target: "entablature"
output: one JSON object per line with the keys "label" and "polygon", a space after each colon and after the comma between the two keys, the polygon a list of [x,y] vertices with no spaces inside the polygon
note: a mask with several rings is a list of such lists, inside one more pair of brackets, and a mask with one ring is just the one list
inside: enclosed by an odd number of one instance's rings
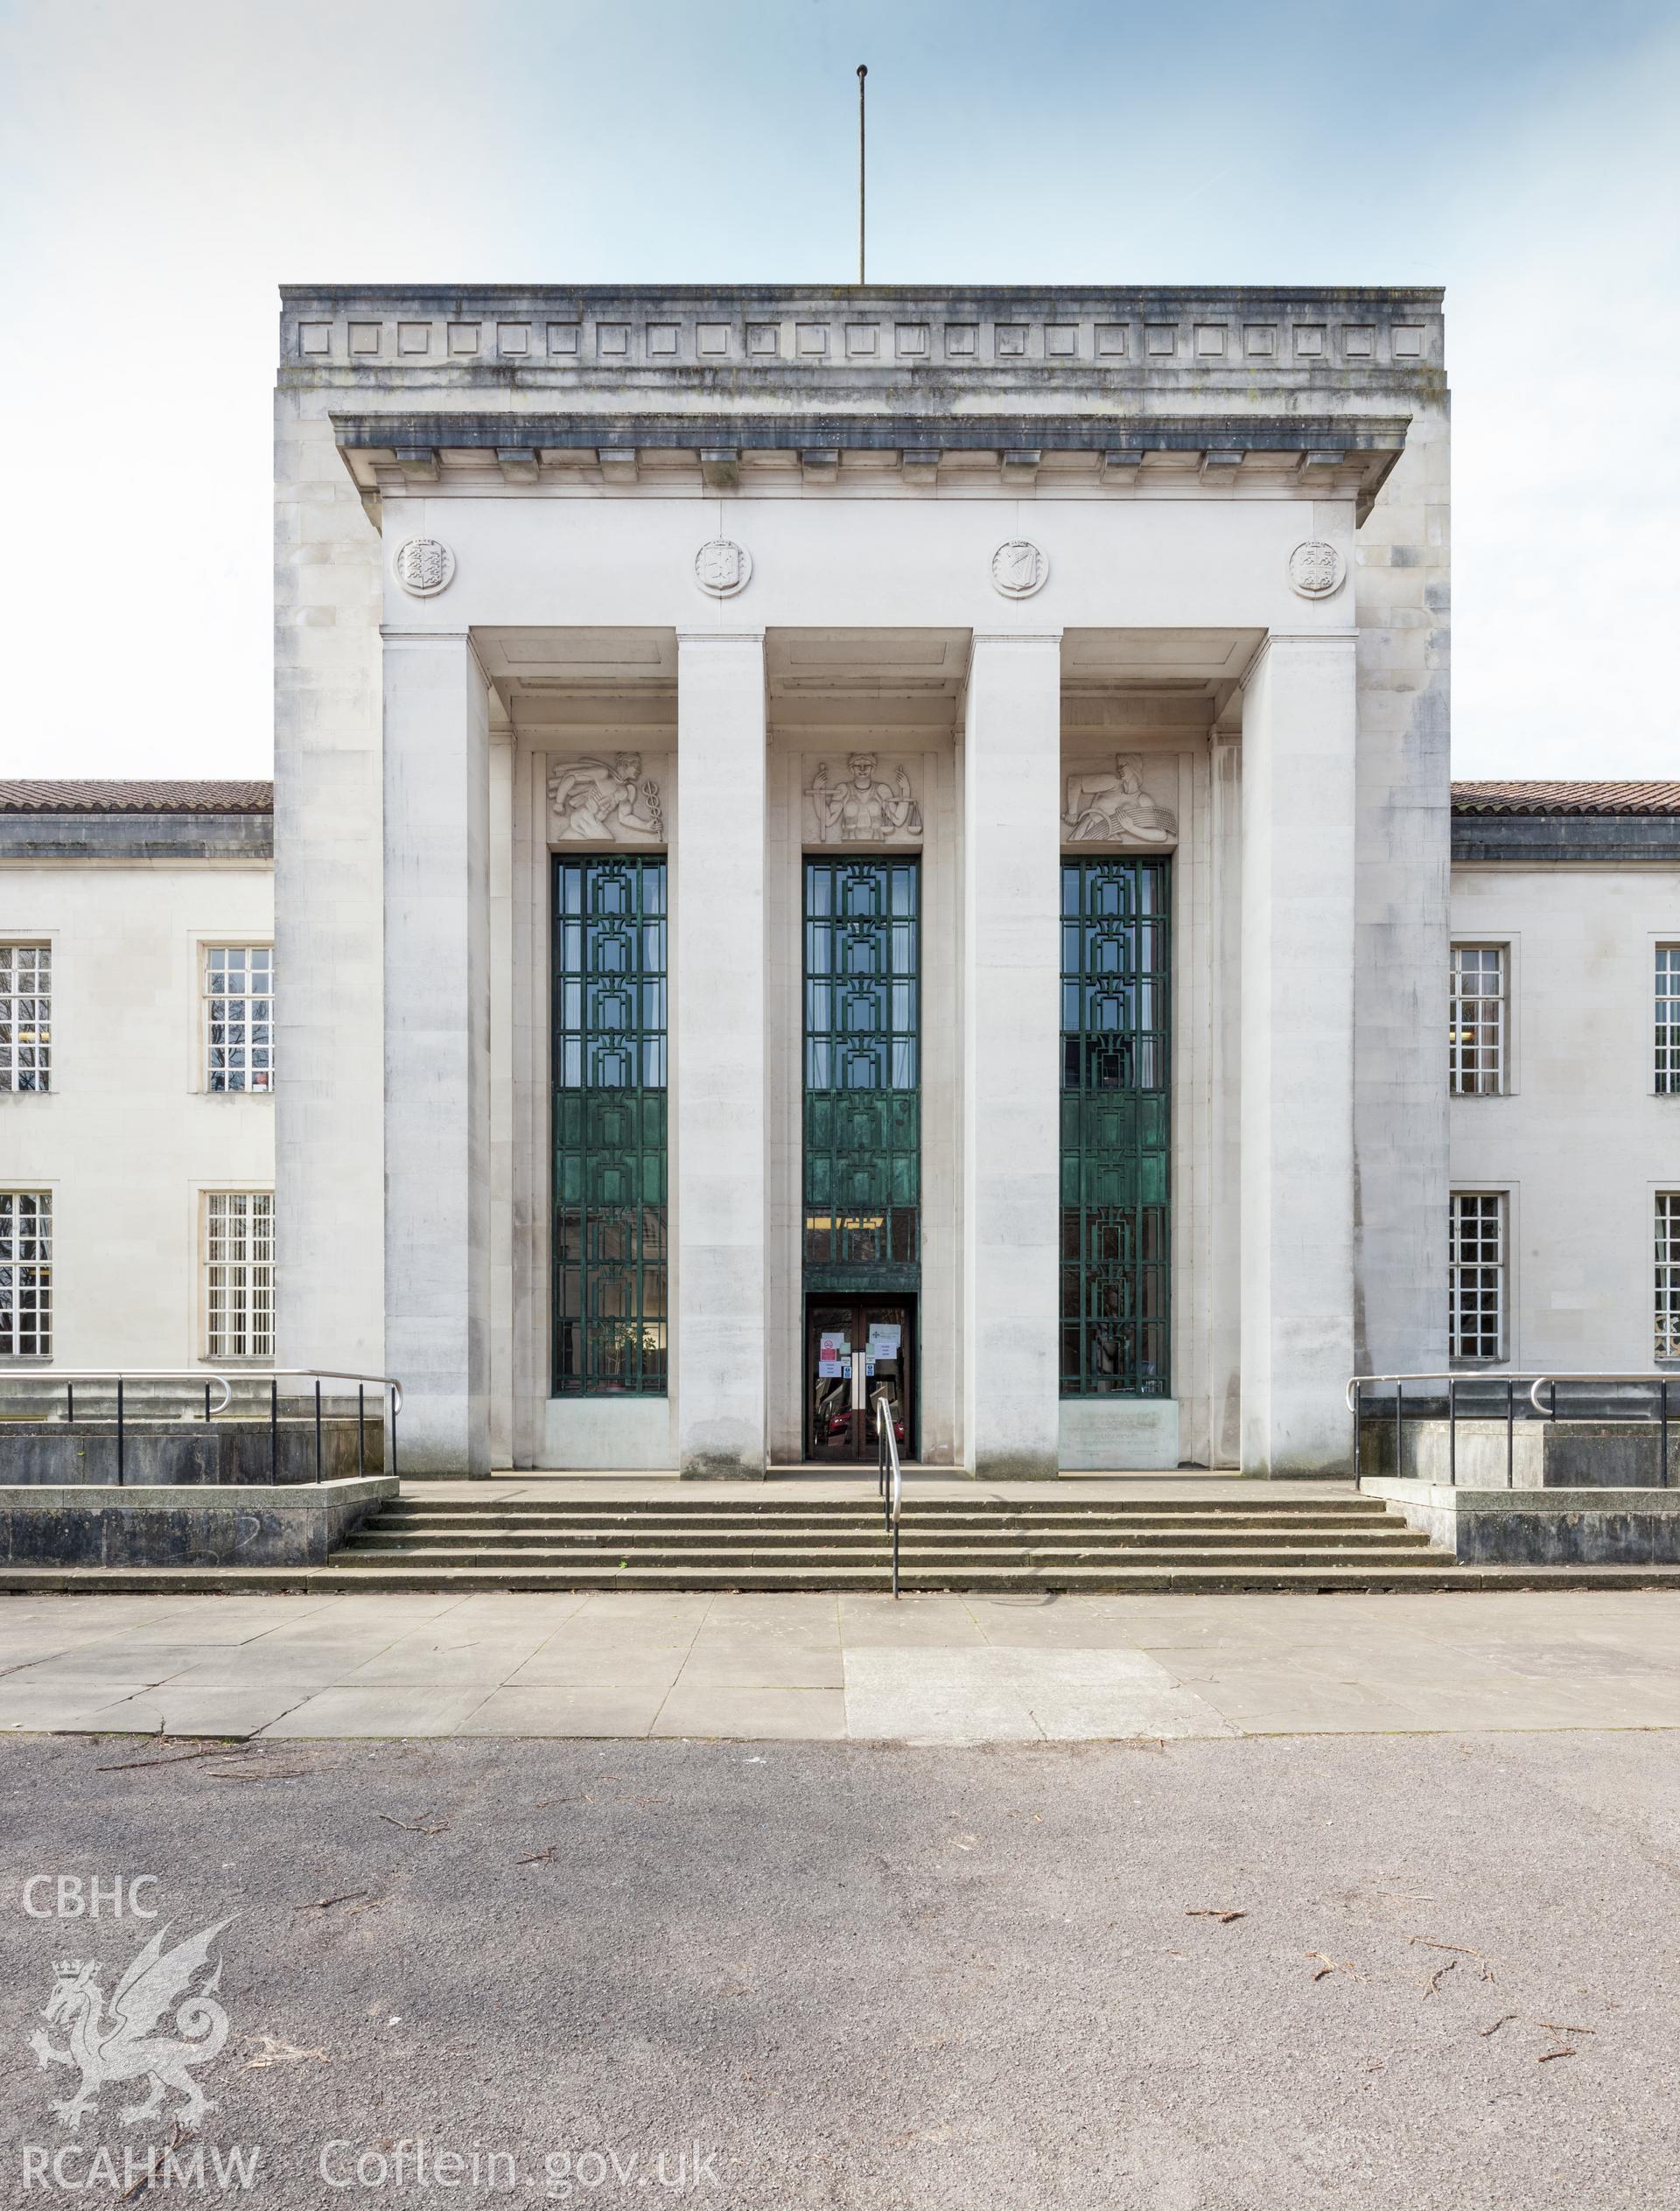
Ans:
{"label": "entablature", "polygon": [[1229,494],[1372,500],[1404,448],[1409,416],[850,416],[782,415],[599,416],[494,413],[333,412],[339,450],[364,494],[476,495],[510,488],[575,493],[711,494],[822,491],[872,497],[897,492],[1018,496],[1108,493],[1177,495]]}

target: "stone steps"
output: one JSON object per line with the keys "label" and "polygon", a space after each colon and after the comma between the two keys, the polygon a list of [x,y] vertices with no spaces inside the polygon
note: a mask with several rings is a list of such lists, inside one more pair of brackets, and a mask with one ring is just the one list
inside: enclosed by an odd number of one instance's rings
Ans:
{"label": "stone steps", "polygon": [[[473,1529],[453,1524],[390,1526],[382,1520],[351,1538],[351,1549],[453,1548],[513,1550],[554,1549],[607,1550],[741,1547],[786,1553],[864,1547],[878,1553],[885,1538],[882,1523],[818,1529],[768,1529],[746,1524],[663,1526],[650,1531],[625,1528],[528,1527]],[[1057,1550],[1092,1547],[1226,1549],[1249,1546],[1365,1544],[1393,1542],[1425,1546],[1427,1536],[1400,1523],[1360,1525],[1316,1522],[1228,1528],[1220,1526],[1117,1528],[1098,1524],[1064,1529],[1001,1524],[989,1528],[963,1523],[935,1529],[907,1522],[900,1532],[903,1548],[1030,1547]]]}
{"label": "stone steps", "polygon": [[[528,1512],[414,1512],[391,1505],[381,1513],[382,1527],[422,1535],[434,1528],[458,1528],[468,1535],[495,1535],[510,1530],[599,1530],[600,1534],[653,1536],[717,1528],[751,1531],[761,1536],[822,1536],[836,1530],[880,1530],[880,1510],[761,1518],[748,1512],[711,1512],[628,1518],[613,1512],[548,1512],[542,1515]],[[1127,1530],[1179,1530],[1191,1536],[1216,1528],[1345,1528],[1367,1531],[1390,1519],[1384,1512],[944,1512],[906,1511],[903,1526],[934,1532],[1021,1528],[1074,1534],[1091,1528],[1124,1528]]]}
{"label": "stone steps", "polygon": [[[843,1591],[889,1588],[892,1551],[872,1486],[841,1496],[743,1498],[739,1493],[592,1501],[586,1496],[431,1500],[411,1492],[385,1507],[310,1579],[318,1587],[324,1573],[341,1586]],[[1053,1494],[1040,1500],[992,1496],[911,1498],[900,1533],[900,1585],[906,1590],[948,1591],[1412,1585],[1452,1565],[1382,1501],[1348,1494],[1302,1498],[1084,1500]]]}
{"label": "stone steps", "polygon": [[[477,1518],[503,1516],[640,1522],[643,1520],[793,1519],[826,1524],[843,1517],[879,1522],[881,1508],[872,1482],[849,1497],[803,1500],[783,1497],[763,1500],[695,1495],[592,1501],[557,1497],[430,1499],[410,1494],[393,1501],[387,1510],[398,1516]],[[1134,1518],[1344,1517],[1382,1520],[1390,1509],[1381,1498],[1338,1493],[1320,1498],[1266,1498],[1264,1484],[1255,1483],[1252,1496],[1242,1499],[1172,1498],[1089,1501],[985,1497],[922,1497],[906,1490],[904,1512],[919,1519],[963,1518],[990,1522],[998,1518],[1120,1521]]]}

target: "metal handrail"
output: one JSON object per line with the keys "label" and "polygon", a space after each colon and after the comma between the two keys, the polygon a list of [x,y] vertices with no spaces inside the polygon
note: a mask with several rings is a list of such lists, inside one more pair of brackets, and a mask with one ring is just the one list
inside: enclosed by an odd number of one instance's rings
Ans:
{"label": "metal handrail", "polygon": [[[66,1427],[76,1425],[74,1385],[85,1382],[111,1382],[116,1383],[116,1486],[125,1486],[128,1415],[125,1404],[126,1386],[132,1382],[189,1382],[204,1389],[204,1422],[209,1424],[232,1403],[234,1383],[269,1382],[270,1479],[277,1483],[281,1381],[312,1382],[315,1474],[318,1483],[324,1477],[322,1382],[344,1382],[357,1384],[358,1474],[366,1473],[366,1392],[370,1386],[390,1395],[390,1474],[396,1474],[396,1422],[402,1401],[402,1383],[395,1377],[337,1370],[271,1368],[226,1372],[206,1367],[181,1369],[68,1369],[46,1368],[0,1371],[0,1384],[24,1380],[65,1387]],[[220,1400],[212,1403],[212,1388],[221,1390]]]}
{"label": "metal handrail", "polygon": [[900,1534],[902,1499],[902,1473],[889,1393],[883,1389],[875,1396],[878,1450],[878,1488],[883,1503],[884,1521],[892,1536],[892,1594],[896,1601],[900,1595]]}
{"label": "metal handrail", "polygon": [[203,1368],[183,1369],[128,1368],[124,1369],[68,1369],[44,1363],[38,1369],[21,1367],[0,1371],[0,1382],[29,1381],[43,1385],[64,1384],[68,1388],[80,1382],[186,1381],[200,1385],[210,1381],[222,1389],[222,1398],[211,1410],[220,1413],[231,1400],[231,1382],[242,1376],[230,1376]]}
{"label": "metal handrail", "polygon": [[[1503,1419],[1506,1431],[1506,1487],[1514,1487],[1516,1394],[1519,1386],[1526,1385],[1529,1402],[1537,1417],[1557,1422],[1557,1393],[1559,1383],[1628,1383],[1654,1387],[1657,1394],[1654,1413],[1638,1417],[1653,1420],[1659,1431],[1658,1487],[1669,1487],[1670,1375],[1661,1371],[1583,1371],[1536,1376],[1460,1369],[1446,1371],[1358,1375],[1348,1380],[1344,1397],[1354,1424],[1353,1470],[1355,1480],[1362,1478],[1362,1396],[1367,1387],[1393,1385],[1396,1474],[1404,1466],[1404,1386],[1410,1382],[1446,1385],[1449,1486],[1456,1486],[1458,1428],[1459,1419],[1477,1417],[1459,1412],[1458,1392],[1464,1384],[1501,1385],[1504,1391]],[[1547,1403],[1541,1403],[1542,1389],[1549,1393]]]}
{"label": "metal handrail", "polygon": [[[1657,1385],[1661,1393],[1665,1393],[1670,1377],[1662,1372],[1648,1370],[1621,1373],[1605,1370],[1543,1375],[1536,1378],[1530,1386],[1530,1397],[1536,1413],[1546,1418],[1556,1420],[1556,1387],[1560,1382],[1629,1382]],[[1552,1391],[1551,1401],[1548,1405],[1541,1405],[1538,1394],[1543,1388]]]}

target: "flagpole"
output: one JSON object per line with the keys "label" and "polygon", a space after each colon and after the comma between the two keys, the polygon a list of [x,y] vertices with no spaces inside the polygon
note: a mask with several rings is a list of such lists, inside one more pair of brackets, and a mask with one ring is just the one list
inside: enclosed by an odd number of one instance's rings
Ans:
{"label": "flagpole", "polygon": [[857,69],[858,93],[858,283],[861,287],[865,282],[865,86],[867,65],[859,65]]}

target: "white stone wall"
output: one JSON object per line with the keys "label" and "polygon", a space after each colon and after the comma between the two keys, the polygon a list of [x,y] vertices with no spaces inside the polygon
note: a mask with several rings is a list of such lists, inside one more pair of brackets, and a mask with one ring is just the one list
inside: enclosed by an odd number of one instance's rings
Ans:
{"label": "white stone wall", "polygon": [[1446,916],[1450,844],[1449,687],[1450,589],[1449,430],[1444,377],[1414,392],[1405,451],[1347,547],[1357,640],[1358,738],[1356,785],[1354,1088],[1354,1357],[1357,1371],[1434,1371],[1446,1363],[1445,1310],[1436,1291],[1447,1169],[1446,1044],[1438,982],[1446,958]]}
{"label": "white stone wall", "polygon": [[[1656,1191],[1680,1189],[1680,1096],[1656,1095],[1653,1052],[1655,947],[1680,941],[1680,867],[1628,863],[1593,866],[1459,863],[1452,867],[1452,934],[1455,941],[1509,947],[1508,1095],[1451,1099],[1451,1186],[1510,1192],[1511,1287],[1509,1362],[1516,1369],[1651,1371],[1653,1361],[1653,1218]],[[1443,1314],[1447,1260],[1445,1216],[1437,1233]],[[1445,1033],[1445,983],[1436,1016]]]}
{"label": "white stone wall", "polygon": [[289,1079],[276,1095],[279,1357],[284,1365],[384,1372],[384,1223],[383,850],[382,767],[381,536],[335,449],[328,390],[307,384],[283,388],[276,401],[275,814],[276,965],[292,981],[277,1003],[278,1049]]}
{"label": "white stone wall", "polygon": [[201,953],[206,944],[270,941],[273,928],[273,881],[266,862],[121,862],[102,859],[0,864],[0,939],[49,941],[52,949],[52,1086],[46,1095],[0,1092],[0,1187],[52,1191],[53,1216],[54,1368],[192,1367],[206,1351],[200,1223],[206,1189],[273,1188],[275,1095],[209,1093],[206,1088]]}

